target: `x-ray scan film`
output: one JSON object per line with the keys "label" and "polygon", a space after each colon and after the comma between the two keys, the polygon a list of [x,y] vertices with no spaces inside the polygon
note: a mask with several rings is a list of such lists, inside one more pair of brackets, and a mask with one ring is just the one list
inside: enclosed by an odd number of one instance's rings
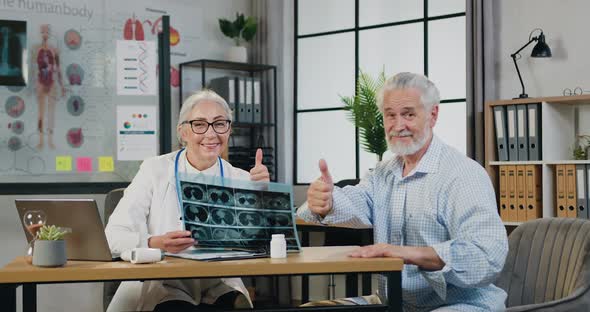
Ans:
{"label": "x-ray scan film", "polygon": [[263,208],[261,206],[262,192],[240,189],[235,189],[235,196],[236,204],[244,208]]}
{"label": "x-ray scan film", "polygon": [[182,203],[182,216],[185,229],[191,232],[192,237],[197,241],[196,247],[217,247],[233,249],[250,249],[255,250],[268,249],[272,234],[284,234],[287,242],[287,251],[299,251],[301,247],[297,234],[294,211],[292,201],[292,187],[286,184],[227,179],[199,174],[179,173],[180,188]]}
{"label": "x-ray scan film", "polygon": [[[25,86],[27,82],[27,67],[26,60],[27,50],[26,21],[4,20],[0,20],[0,85],[9,86]],[[35,60],[37,65],[41,62],[39,60]]]}
{"label": "x-ray scan film", "polygon": [[220,205],[227,206],[234,206],[234,194],[233,189],[229,188],[209,186],[208,189],[208,199],[210,204]]}
{"label": "x-ray scan film", "polygon": [[206,191],[206,187],[205,185],[195,184],[190,184],[186,183],[188,184],[183,184],[182,188],[182,192],[183,200],[189,201],[202,202],[207,202],[208,198],[208,194]]}
{"label": "x-ray scan film", "polygon": [[291,197],[289,193],[280,193],[266,192],[262,192],[262,203],[263,201],[262,207],[265,209],[274,210],[278,210],[291,211]]}
{"label": "x-ray scan film", "polygon": [[206,223],[209,218],[210,212],[209,214],[209,209],[207,206],[188,203],[185,202],[183,205],[184,213],[184,219],[187,221],[197,223]]}

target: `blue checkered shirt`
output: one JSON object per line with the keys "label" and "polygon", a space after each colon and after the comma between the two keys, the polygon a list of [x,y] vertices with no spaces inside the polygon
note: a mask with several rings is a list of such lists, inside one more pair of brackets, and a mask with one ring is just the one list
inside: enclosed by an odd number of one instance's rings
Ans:
{"label": "blue checkered shirt", "polygon": [[[414,265],[405,265],[402,274],[403,303],[404,311],[428,311],[444,305],[460,311],[499,311],[505,309],[506,292],[492,284],[502,269],[508,250],[506,231],[498,215],[495,194],[489,177],[481,166],[434,136],[429,148],[414,170],[402,178],[403,162],[402,158],[395,158],[379,163],[372,174],[361,181],[359,185],[341,188],[335,187],[333,194],[333,210],[322,220],[305,208],[298,215],[308,221],[320,221],[325,224],[347,224],[353,226],[373,226],[375,243],[386,243],[395,245],[432,247],[446,265],[439,271],[425,271]],[[386,294],[385,279],[380,278],[379,288],[380,294]]]}

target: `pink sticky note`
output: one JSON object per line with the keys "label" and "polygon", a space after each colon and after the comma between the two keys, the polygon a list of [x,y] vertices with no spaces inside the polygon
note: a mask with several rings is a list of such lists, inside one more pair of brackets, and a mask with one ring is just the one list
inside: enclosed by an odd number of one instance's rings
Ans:
{"label": "pink sticky note", "polygon": [[92,158],[90,157],[79,157],[77,158],[76,159],[76,168],[78,172],[92,172]]}

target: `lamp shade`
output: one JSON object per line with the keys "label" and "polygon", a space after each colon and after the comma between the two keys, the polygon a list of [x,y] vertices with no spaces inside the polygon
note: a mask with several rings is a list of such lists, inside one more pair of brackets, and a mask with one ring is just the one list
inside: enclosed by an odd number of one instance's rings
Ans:
{"label": "lamp shade", "polygon": [[552,53],[550,47],[546,44],[544,35],[541,31],[541,33],[538,38],[538,42],[536,44],[533,48],[531,55],[531,57],[551,57]]}

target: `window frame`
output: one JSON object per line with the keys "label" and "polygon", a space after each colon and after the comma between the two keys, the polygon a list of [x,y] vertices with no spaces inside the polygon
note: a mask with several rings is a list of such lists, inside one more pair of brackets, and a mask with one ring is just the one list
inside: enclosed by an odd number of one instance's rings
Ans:
{"label": "window frame", "polygon": [[[429,22],[446,19],[465,17],[467,23],[466,11],[448,14],[433,16],[429,16],[428,5],[430,0],[423,0],[423,11],[422,18],[411,19],[407,20],[363,26],[359,26],[359,8],[360,0],[355,0],[355,24],[354,28],[350,28],[314,33],[309,33],[302,35],[298,35],[299,9],[299,0],[294,0],[294,85],[293,102],[294,106],[293,115],[293,185],[310,185],[306,182],[300,182],[298,179],[298,124],[297,122],[299,114],[303,114],[338,110],[345,110],[345,107],[331,107],[307,109],[298,109],[298,56],[299,40],[307,38],[354,32],[355,60],[355,86],[358,80],[359,66],[359,46],[360,32],[364,30],[397,26],[415,23],[423,23],[423,58],[424,70],[422,74],[428,75],[429,71]],[[355,126],[355,177],[346,177],[359,179],[361,175],[360,168],[360,157],[359,130]],[[467,80],[465,87],[466,93],[464,98],[441,99],[440,104],[463,102],[468,106],[467,95]],[[469,146],[470,146],[467,134],[469,133],[470,117],[468,113],[466,122],[468,126],[466,135],[465,139],[467,148],[467,155],[470,155]],[[467,32],[464,38],[467,44]]]}

